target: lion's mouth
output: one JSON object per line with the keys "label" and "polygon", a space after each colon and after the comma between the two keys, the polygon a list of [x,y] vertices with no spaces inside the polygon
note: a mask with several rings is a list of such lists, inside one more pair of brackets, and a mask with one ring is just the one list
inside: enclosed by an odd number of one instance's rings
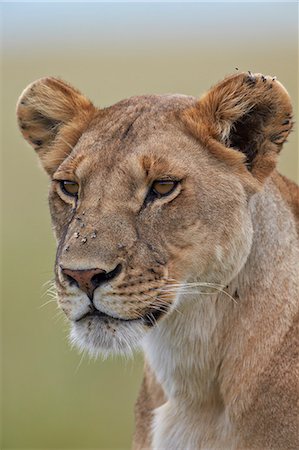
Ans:
{"label": "lion's mouth", "polygon": [[141,317],[131,319],[127,318],[121,318],[112,316],[106,313],[100,311],[96,309],[94,309],[88,312],[75,321],[77,323],[82,321],[88,318],[96,318],[102,321],[110,321],[126,323],[137,322],[141,322],[145,325],[149,327],[154,326],[161,317],[166,314],[169,308],[164,306],[163,305],[163,309],[157,309],[151,308]]}

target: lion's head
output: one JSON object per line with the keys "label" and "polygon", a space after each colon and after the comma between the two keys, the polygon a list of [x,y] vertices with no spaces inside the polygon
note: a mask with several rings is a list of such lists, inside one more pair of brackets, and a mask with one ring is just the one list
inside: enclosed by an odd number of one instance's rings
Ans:
{"label": "lion's head", "polygon": [[182,292],[190,280],[216,285],[228,284],[242,268],[250,251],[253,229],[248,205],[251,196],[263,186],[264,181],[274,169],[278,153],[291,128],[291,107],[288,95],[280,83],[271,77],[241,73],[227,78],[213,88],[200,99],[178,95],[144,96],[131,98],[104,109],[98,109],[77,91],[61,80],[47,77],[34,82],[22,94],[17,107],[18,120],[23,135],[35,149],[51,179],[49,199],[52,220],[58,243],[55,271],[59,304],[70,321],[72,338],[80,347],[93,353],[126,352],[140,344],[144,335],[180,306],[184,299]]}

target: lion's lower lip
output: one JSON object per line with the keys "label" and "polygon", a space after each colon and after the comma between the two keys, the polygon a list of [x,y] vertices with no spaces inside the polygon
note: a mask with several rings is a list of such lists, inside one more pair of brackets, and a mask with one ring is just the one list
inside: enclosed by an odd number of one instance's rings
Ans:
{"label": "lion's lower lip", "polygon": [[100,311],[96,310],[89,311],[89,312],[85,314],[80,318],[75,321],[79,322],[87,318],[97,317],[101,320],[105,320],[106,319],[121,322],[134,322],[141,321],[146,325],[150,327],[154,325],[159,318],[167,312],[166,308],[162,310],[158,309],[151,309],[143,316],[139,318],[130,319],[122,318],[117,318]]}
{"label": "lion's lower lip", "polygon": [[107,319],[111,320],[111,319],[119,321],[123,321],[128,322],[126,321],[141,320],[139,319],[127,319],[117,318],[109,315],[103,312],[96,310],[92,310],[94,311],[90,311],[82,316],[82,317],[76,320],[76,322],[79,322],[85,319],[86,318],[94,317],[98,317],[100,319]]}

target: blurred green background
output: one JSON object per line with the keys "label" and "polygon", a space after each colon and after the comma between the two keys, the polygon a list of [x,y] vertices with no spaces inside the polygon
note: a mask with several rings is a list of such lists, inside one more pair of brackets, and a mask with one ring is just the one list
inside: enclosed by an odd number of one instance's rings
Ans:
{"label": "blurred green background", "polygon": [[[268,3],[6,3],[1,5],[2,31],[2,220],[2,396],[2,448],[63,449],[129,449],[133,430],[133,405],[137,395],[142,373],[142,359],[139,355],[132,361],[117,359],[107,361],[83,359],[67,342],[67,324],[57,312],[55,303],[42,304],[48,301],[43,284],[52,278],[52,269],[55,251],[47,207],[47,178],[38,167],[37,158],[20,136],[16,126],[15,105],[19,95],[29,82],[49,74],[63,78],[81,90],[99,106],[106,106],[123,98],[137,94],[174,92],[198,95],[236,68],[276,75],[290,91],[297,112],[298,54],[297,3]],[[294,180],[298,180],[297,130],[291,135],[280,159],[279,170]]]}

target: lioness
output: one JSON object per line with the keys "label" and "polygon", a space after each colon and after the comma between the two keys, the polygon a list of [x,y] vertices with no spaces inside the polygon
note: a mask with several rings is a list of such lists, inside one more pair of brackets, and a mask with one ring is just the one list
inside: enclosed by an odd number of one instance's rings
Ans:
{"label": "lioness", "polygon": [[134,97],[103,109],[98,109],[78,91],[59,79],[43,78],[30,85],[22,94],[17,107],[18,122],[24,137],[36,150],[44,168],[51,178],[49,201],[53,224],[58,243],[55,271],[59,305],[71,322],[71,341],[92,354],[129,353],[136,347],[142,347],[147,361],[142,387],[136,407],[135,449],[173,450],[220,449],[298,449],[298,337],[299,241],[298,237],[299,191],[296,185],[278,173],[275,168],[278,155],[292,127],[292,109],[288,93],[275,78],[252,73],[238,73],[223,80],[199,99],[182,95],[153,95]]}

